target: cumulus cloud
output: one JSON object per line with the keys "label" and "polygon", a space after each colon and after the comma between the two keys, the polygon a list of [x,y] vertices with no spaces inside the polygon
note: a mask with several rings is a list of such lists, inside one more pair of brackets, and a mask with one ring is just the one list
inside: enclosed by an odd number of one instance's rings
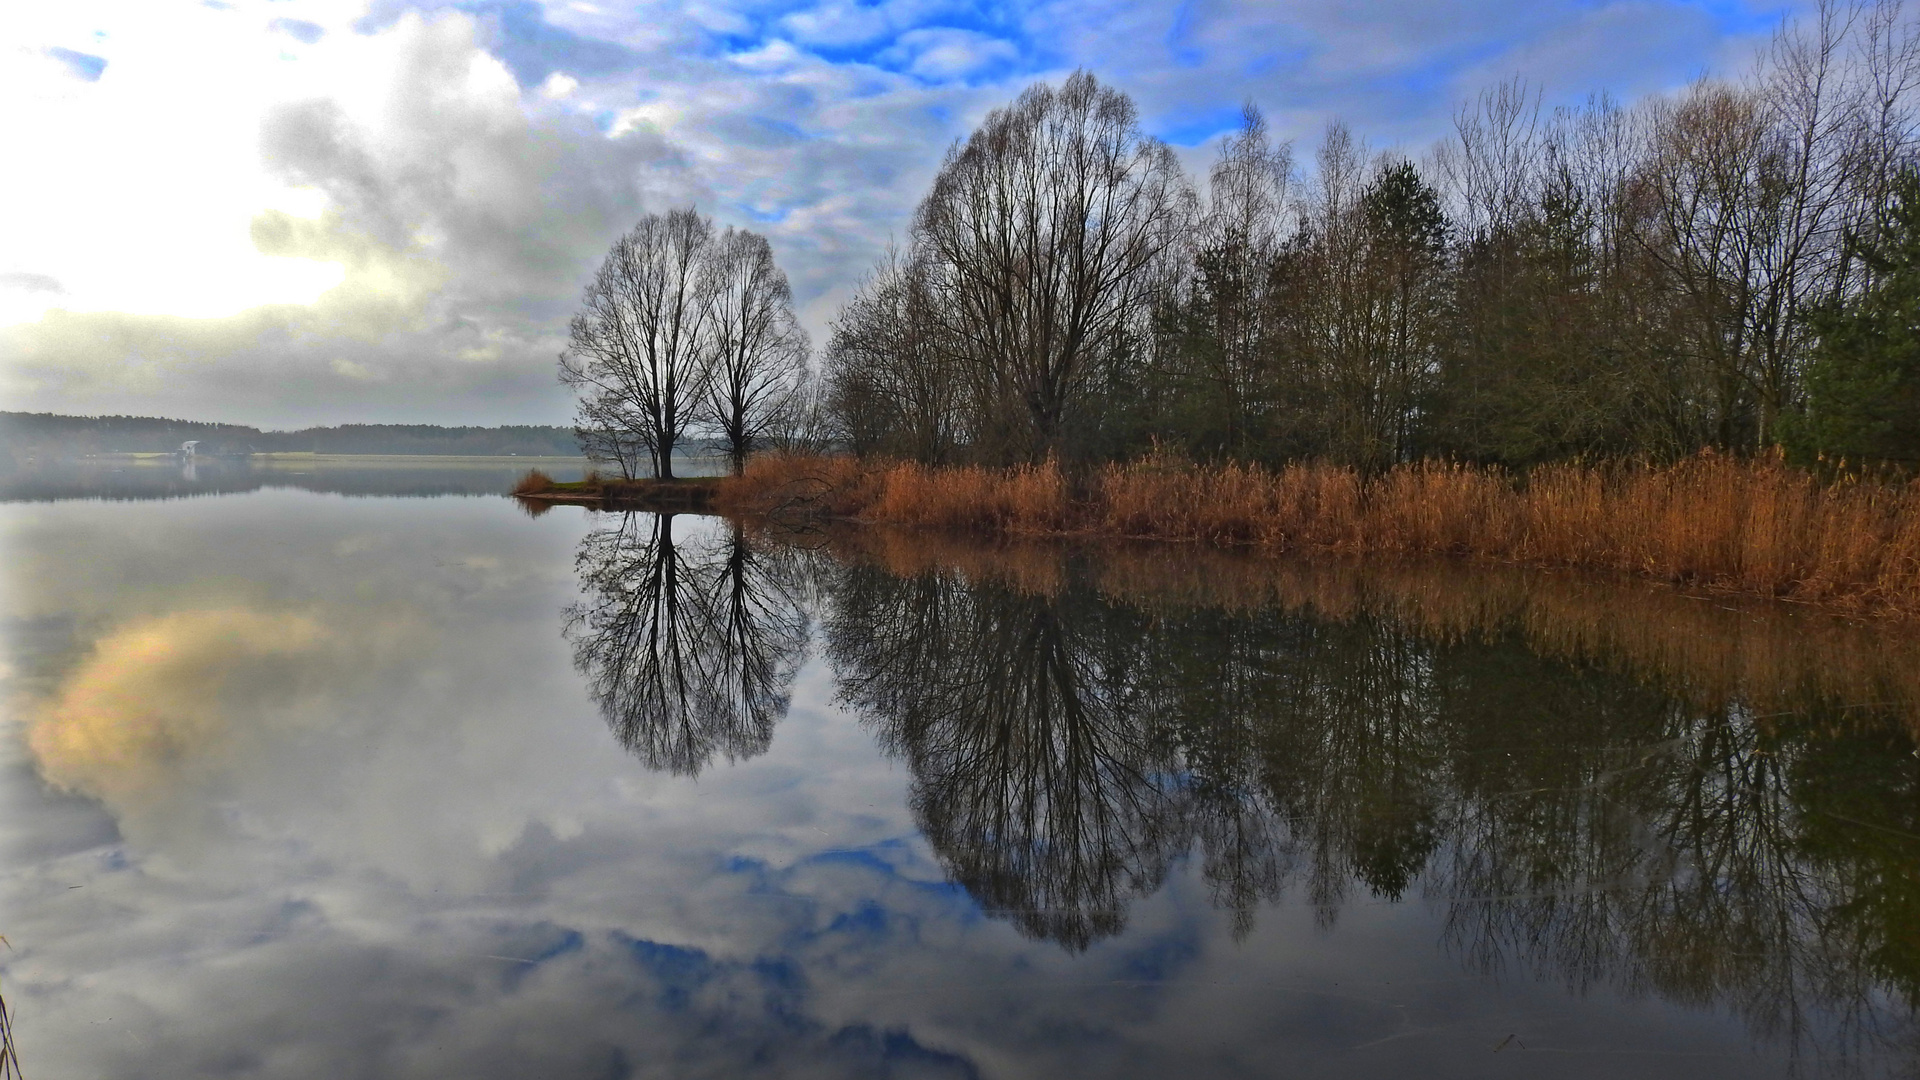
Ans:
{"label": "cumulus cloud", "polygon": [[900,36],[892,47],[880,55],[882,59],[894,61],[916,76],[935,81],[965,78],[991,66],[1005,65],[1019,58],[1019,48],[1013,42],[972,31],[955,29],[913,30]]}

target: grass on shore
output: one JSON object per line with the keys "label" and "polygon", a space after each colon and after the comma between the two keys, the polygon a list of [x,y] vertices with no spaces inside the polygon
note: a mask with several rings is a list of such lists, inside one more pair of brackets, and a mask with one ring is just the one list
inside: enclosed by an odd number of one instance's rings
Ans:
{"label": "grass on shore", "polygon": [[803,498],[828,515],[878,523],[1022,536],[1103,536],[1360,554],[1445,554],[1494,563],[1582,568],[1630,573],[1691,586],[1814,604],[1861,614],[1920,616],[1920,485],[1847,479],[1829,482],[1773,458],[1743,459],[1704,453],[1669,466],[1554,464],[1521,476],[1498,469],[1432,462],[1409,464],[1370,479],[1349,468],[1309,463],[1276,470],[1237,465],[1203,467],[1152,459],[1100,468],[1072,485],[1055,464],[997,469],[967,466],[945,468],[835,456],[765,455],[716,494],[716,509],[752,512]]}
{"label": "grass on shore", "polygon": [[609,499],[646,496],[664,491],[706,491],[712,488],[717,477],[679,477],[668,479],[609,477],[590,469],[580,481],[557,481],[544,471],[534,467],[525,473],[517,482],[511,493],[516,496],[548,496],[565,495]]}

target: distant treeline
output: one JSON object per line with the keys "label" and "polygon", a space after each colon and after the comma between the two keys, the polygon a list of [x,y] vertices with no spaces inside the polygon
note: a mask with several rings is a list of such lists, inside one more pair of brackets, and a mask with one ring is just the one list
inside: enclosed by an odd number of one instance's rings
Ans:
{"label": "distant treeline", "polygon": [[1331,125],[1306,170],[1251,107],[1202,186],[1190,181],[1170,148],[1142,133],[1133,101],[1087,74],[1029,89],[950,149],[903,246],[875,271],[836,319],[825,360],[825,421],[854,449],[945,463],[1128,459],[1157,447],[1207,461],[1332,461],[1372,472],[1429,456],[1520,466],[1578,457],[1681,458],[1702,448],[1912,462],[1920,457],[1920,30],[1892,3],[1869,7],[1824,4],[1804,23],[1784,27],[1745,77],[1708,80],[1625,109],[1600,95],[1582,107],[1543,111],[1536,92],[1512,82],[1461,108],[1453,135],[1423,158],[1373,153],[1342,124]]}
{"label": "distant treeline", "polygon": [[301,452],[347,454],[578,456],[581,450],[573,428],[523,425],[495,427],[444,427],[428,425],[353,424],[288,431],[266,431],[248,426],[135,416],[73,416],[43,413],[0,412],[0,446],[16,461],[107,453],[143,453],[176,451],[187,440],[197,441],[196,453],[212,455]]}

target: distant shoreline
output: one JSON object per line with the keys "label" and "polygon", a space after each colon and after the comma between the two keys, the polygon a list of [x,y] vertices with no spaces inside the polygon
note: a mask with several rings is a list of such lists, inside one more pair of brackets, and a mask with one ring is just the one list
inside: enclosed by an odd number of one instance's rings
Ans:
{"label": "distant shoreline", "polygon": [[[453,454],[366,454],[278,451],[246,454],[196,454],[193,459],[199,462],[237,461],[260,462],[293,461],[303,462],[336,460],[363,463],[384,460],[404,461],[571,462],[586,462],[586,457],[579,455]],[[182,460],[176,451],[130,451],[126,452],[103,452],[73,455],[62,459],[69,461],[129,461],[174,463]]]}

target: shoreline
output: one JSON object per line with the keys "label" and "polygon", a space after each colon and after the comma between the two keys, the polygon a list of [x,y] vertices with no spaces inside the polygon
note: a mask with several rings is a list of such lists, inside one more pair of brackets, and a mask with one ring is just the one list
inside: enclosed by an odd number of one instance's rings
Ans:
{"label": "shoreline", "polygon": [[577,505],[606,510],[643,510],[679,513],[709,513],[724,489],[727,477],[689,477],[663,481],[654,479],[609,479],[596,476],[573,482],[556,482],[537,469],[524,476],[510,495],[524,504],[533,503],[543,508],[555,505]]}
{"label": "shoreline", "polygon": [[943,467],[842,457],[769,454],[751,460],[742,476],[713,479],[712,510],[740,515],[802,515],[985,537],[1144,541],[1278,554],[1321,551],[1344,556],[1442,555],[1475,564],[1594,571],[1668,583],[1688,591],[1782,602],[1854,617],[1920,620],[1920,484],[1822,479],[1772,458],[1745,460],[1705,453],[1670,465],[1547,465],[1523,477],[1490,468],[1432,462],[1408,464],[1369,479],[1338,465],[1305,464],[1276,469],[1144,461],[1098,467],[1070,482],[1057,466]]}

